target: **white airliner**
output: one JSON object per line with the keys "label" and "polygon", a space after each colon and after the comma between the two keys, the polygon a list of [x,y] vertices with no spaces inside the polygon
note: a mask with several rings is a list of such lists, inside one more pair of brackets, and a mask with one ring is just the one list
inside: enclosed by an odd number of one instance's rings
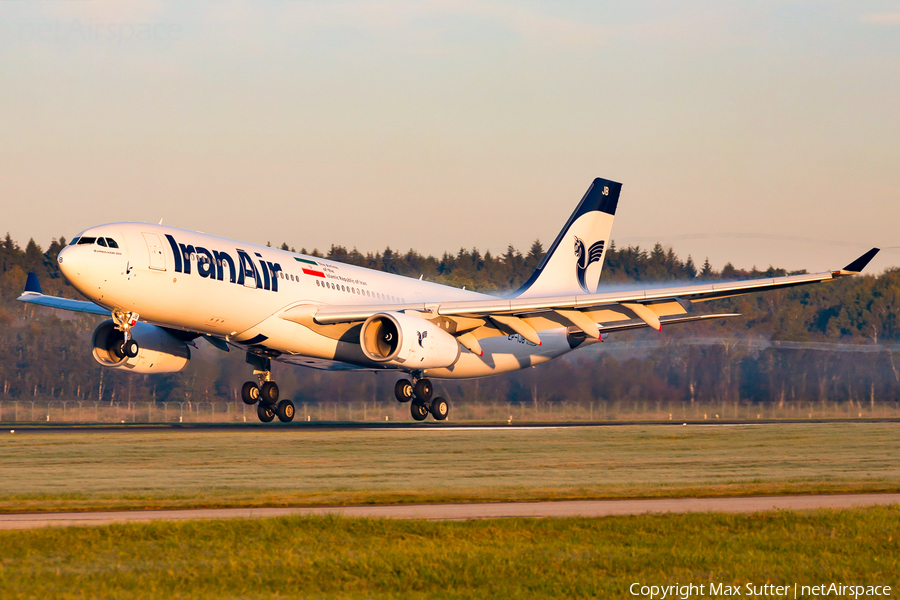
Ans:
{"label": "white airliner", "polygon": [[180,372],[190,361],[189,343],[201,336],[219,350],[242,349],[258,381],[247,381],[241,395],[246,404],[257,404],[261,421],[292,421],[295,407],[291,400],[279,399],[279,390],[271,375],[271,360],[327,370],[393,370],[404,374],[395,387],[396,399],[411,404],[412,418],[445,420],[450,412],[447,399],[432,396],[431,378],[475,378],[531,367],[601,340],[608,332],[648,327],[658,330],[668,325],[737,314],[688,315],[691,303],[779,288],[823,282],[860,272],[879,250],[874,248],[843,269],[829,272],[735,282],[653,288],[641,291],[596,293],[621,188],[620,183],[596,178],[527,283],[510,297],[491,296],[295,253],[156,224],[114,223],[93,227],[79,234],[57,257],[63,275],[89,302],[42,295],[37,277],[31,273],[21,301],[55,308],[112,316],[95,329],[91,342],[94,359],[105,367],[140,373]]}

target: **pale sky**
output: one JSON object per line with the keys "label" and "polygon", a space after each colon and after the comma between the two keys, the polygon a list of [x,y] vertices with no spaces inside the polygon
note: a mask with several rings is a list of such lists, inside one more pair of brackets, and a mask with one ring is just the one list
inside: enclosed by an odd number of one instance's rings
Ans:
{"label": "pale sky", "polygon": [[872,273],[900,262],[900,2],[465,2],[185,2],[73,0],[52,1],[0,1],[0,228],[24,244],[30,236],[42,245],[100,223],[123,220],[154,221],[254,242],[324,249],[333,243],[368,251],[412,248],[430,255],[465,247],[502,252],[509,243],[525,251],[536,237],[548,247],[594,176],[624,183],[612,237],[620,244],[664,242],[681,255],[744,267],[839,268],[873,245],[887,249],[873,262]]}

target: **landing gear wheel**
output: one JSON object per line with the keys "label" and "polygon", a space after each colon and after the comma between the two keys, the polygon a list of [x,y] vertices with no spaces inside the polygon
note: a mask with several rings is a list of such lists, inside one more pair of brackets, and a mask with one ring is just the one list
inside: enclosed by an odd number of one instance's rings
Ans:
{"label": "landing gear wheel", "polygon": [[433,391],[433,387],[431,383],[428,379],[421,379],[415,384],[414,393],[416,398],[426,403],[431,399]]}
{"label": "landing gear wheel", "polygon": [[449,412],[449,403],[444,397],[437,397],[432,400],[431,404],[430,411],[435,420],[441,421],[447,419]]}
{"label": "landing gear wheel", "polygon": [[126,358],[126,354],[124,346],[126,341],[122,340],[114,343],[111,349],[113,353],[117,358],[122,359]]}
{"label": "landing gear wheel", "polygon": [[410,401],[414,395],[414,391],[412,383],[409,380],[403,379],[396,382],[394,390],[396,399],[402,403]]}
{"label": "landing gear wheel", "polygon": [[275,411],[272,406],[261,403],[257,406],[257,411],[258,417],[261,422],[267,423],[272,421],[275,417]]}
{"label": "landing gear wheel", "polygon": [[281,422],[289,422],[293,420],[295,412],[295,407],[293,402],[287,398],[279,402],[275,411],[278,418]]}
{"label": "landing gear wheel", "polygon": [[125,341],[123,345],[123,350],[125,355],[131,358],[137,357],[139,350],[139,346],[135,339],[130,339]]}
{"label": "landing gear wheel", "polygon": [[263,404],[274,405],[277,403],[279,396],[279,389],[276,383],[270,381],[263,384],[260,390],[260,397]]}
{"label": "landing gear wheel", "polygon": [[427,404],[417,399],[411,403],[411,414],[414,420],[418,421],[422,421],[426,419],[429,413]]}
{"label": "landing gear wheel", "polygon": [[260,390],[256,383],[247,381],[249,382],[244,383],[241,390],[241,396],[244,403],[248,405],[256,404],[260,396]]}

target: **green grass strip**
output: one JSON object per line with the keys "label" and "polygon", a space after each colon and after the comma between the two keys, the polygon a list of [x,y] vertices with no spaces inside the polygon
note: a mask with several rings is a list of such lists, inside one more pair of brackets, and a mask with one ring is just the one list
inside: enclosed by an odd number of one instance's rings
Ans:
{"label": "green grass strip", "polygon": [[875,492],[900,492],[900,453],[896,452],[900,424],[763,425],[750,427],[658,427],[636,426],[610,428],[491,431],[308,431],[296,430],[33,433],[0,435],[0,512],[161,508],[226,507],[545,500]]}
{"label": "green grass strip", "polygon": [[4,598],[261,598],[294,597],[389,598],[456,597],[530,598],[626,598],[632,582],[657,585],[695,583],[814,585],[824,582],[889,585],[896,591],[900,580],[900,509],[893,506],[840,511],[774,512],[749,515],[704,514],[635,516],[597,519],[519,519],[448,522],[296,517],[276,519],[178,522],[0,532],[0,588]]}

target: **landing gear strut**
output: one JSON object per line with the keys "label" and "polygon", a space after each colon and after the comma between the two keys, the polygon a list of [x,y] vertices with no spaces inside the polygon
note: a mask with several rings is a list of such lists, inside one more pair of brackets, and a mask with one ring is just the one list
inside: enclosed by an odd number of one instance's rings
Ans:
{"label": "landing gear strut", "polygon": [[433,387],[430,381],[426,378],[419,378],[414,374],[413,381],[405,379],[399,380],[395,385],[395,396],[399,402],[407,402],[411,401],[410,410],[412,418],[417,421],[422,421],[426,419],[429,413],[437,420],[445,420],[449,415],[449,403],[445,398],[439,397],[432,399]]}
{"label": "landing gear strut", "polygon": [[112,311],[111,316],[116,328],[123,332],[123,339],[113,345],[112,349],[118,358],[132,358],[137,357],[140,349],[137,341],[131,338],[131,328],[139,321],[139,314],[134,312],[126,312],[116,309]]}

